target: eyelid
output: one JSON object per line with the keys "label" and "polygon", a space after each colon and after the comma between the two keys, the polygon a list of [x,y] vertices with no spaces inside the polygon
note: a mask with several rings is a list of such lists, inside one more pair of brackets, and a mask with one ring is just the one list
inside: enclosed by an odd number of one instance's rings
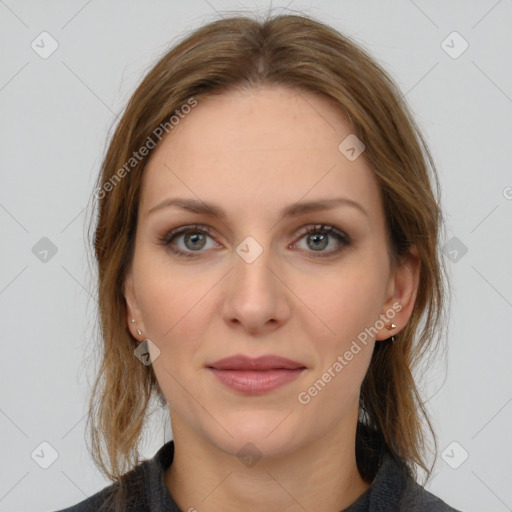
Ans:
{"label": "eyelid", "polygon": [[185,225],[179,226],[170,230],[165,231],[163,235],[158,237],[160,243],[164,245],[169,245],[171,241],[175,238],[179,236],[183,236],[189,232],[198,232],[206,234],[213,239],[214,231],[210,226],[199,224],[194,224],[192,225]]}
{"label": "eyelid", "polygon": [[[297,240],[291,244],[294,246],[303,239],[306,234],[325,233],[336,238],[343,247],[340,249],[323,252],[318,253],[319,257],[322,253],[326,257],[330,255],[332,256],[338,254],[339,252],[353,243],[352,237],[345,231],[331,224],[319,223],[314,224],[310,224],[296,234]],[[306,251],[312,255],[316,254],[315,251]]]}
{"label": "eyelid", "polygon": [[[293,248],[308,234],[325,233],[336,238],[341,247],[330,251],[318,251],[315,256],[315,251],[307,251],[301,250],[299,251],[308,253],[308,257],[317,258],[326,258],[336,256],[346,248],[351,245],[353,241],[350,235],[343,230],[331,224],[321,223],[310,223],[296,231],[293,242],[287,246]],[[190,225],[183,225],[165,232],[165,234],[159,237],[159,244],[166,246],[174,253],[179,256],[190,257],[199,257],[207,251],[184,251],[180,249],[172,248],[171,242],[176,238],[183,236],[190,232],[197,232],[205,234],[214,239],[215,230],[208,225],[198,224],[192,224]]]}

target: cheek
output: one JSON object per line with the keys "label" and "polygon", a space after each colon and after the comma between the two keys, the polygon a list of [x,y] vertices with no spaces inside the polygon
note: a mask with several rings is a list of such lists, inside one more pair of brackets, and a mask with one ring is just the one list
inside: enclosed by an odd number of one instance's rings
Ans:
{"label": "cheek", "polygon": [[198,324],[193,321],[201,311],[200,303],[202,294],[197,290],[190,290],[187,286],[182,287],[176,279],[167,282],[161,279],[152,283],[149,281],[145,283],[141,294],[142,312],[146,329],[155,339],[167,345],[173,339],[180,336],[180,333],[187,332],[187,338],[194,338],[193,327]]}
{"label": "cheek", "polygon": [[172,351],[173,355],[179,358],[181,352],[193,350],[196,344],[195,340],[199,340],[204,326],[207,322],[209,307],[213,290],[218,279],[209,278],[207,273],[200,279],[192,269],[179,269],[175,266],[171,266],[168,261],[162,260],[160,254],[157,259],[154,254],[148,253],[145,258],[143,253],[138,262],[134,262],[136,280],[137,299],[144,322],[147,336],[159,346],[161,350]]}
{"label": "cheek", "polygon": [[209,296],[207,292],[211,287],[192,277],[149,265],[140,274],[137,297],[144,320],[145,335],[157,345],[161,355],[154,361],[153,366],[156,377],[169,404],[181,411],[188,411],[192,415],[194,408],[188,391],[194,388],[192,365],[194,369],[199,364],[202,344],[205,337],[205,329],[208,325],[206,307]]}
{"label": "cheek", "polygon": [[349,407],[358,401],[360,387],[368,368],[373,351],[374,343],[373,332],[364,330],[373,326],[380,314],[383,280],[384,275],[379,267],[363,259],[351,260],[349,265],[347,258],[346,264],[323,276],[319,274],[313,279],[297,281],[295,291],[307,307],[300,306],[301,329],[310,341],[312,352],[315,356],[315,368],[307,382],[307,387],[302,390],[310,400],[314,400],[313,408],[327,408],[333,411],[339,411],[340,407]]}
{"label": "cheek", "polygon": [[324,274],[318,274],[310,279],[300,278],[293,289],[304,305],[299,307],[305,312],[301,315],[309,332],[316,335],[310,339],[321,337],[325,342],[320,345],[327,349],[342,349],[367,328],[373,325],[379,316],[382,305],[383,279],[378,268],[365,265],[365,261],[357,262],[352,264],[340,265],[338,269]]}

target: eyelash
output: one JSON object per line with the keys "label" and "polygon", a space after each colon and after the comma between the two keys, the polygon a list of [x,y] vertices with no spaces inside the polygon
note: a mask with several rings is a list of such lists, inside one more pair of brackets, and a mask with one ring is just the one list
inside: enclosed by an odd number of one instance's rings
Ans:
{"label": "eyelash", "polygon": [[[313,258],[325,258],[337,254],[352,243],[351,237],[344,232],[330,225],[320,224],[308,226],[307,230],[300,234],[299,241],[307,235],[314,234],[325,234],[332,235],[343,245],[337,249],[325,252],[319,252],[314,255],[314,251],[305,251],[309,253],[308,257]],[[159,238],[159,243],[163,245],[168,246],[171,251],[180,257],[193,258],[198,257],[202,251],[183,251],[172,246],[171,244],[177,236],[194,233],[201,233],[210,236],[210,229],[205,226],[193,225],[191,226],[185,226],[172,230]]]}

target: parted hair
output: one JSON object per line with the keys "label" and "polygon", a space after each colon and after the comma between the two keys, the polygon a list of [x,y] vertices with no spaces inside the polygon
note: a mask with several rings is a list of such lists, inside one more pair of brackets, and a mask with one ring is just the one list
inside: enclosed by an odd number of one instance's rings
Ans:
{"label": "parted hair", "polygon": [[[352,131],[366,146],[363,154],[377,180],[383,202],[388,239],[388,251],[393,270],[407,257],[412,246],[416,248],[421,267],[418,290],[412,314],[408,322],[391,341],[377,342],[360,391],[360,416],[356,433],[356,460],[362,476],[371,482],[374,463],[383,446],[400,459],[413,477],[417,478],[417,466],[432,476],[425,457],[429,454],[428,433],[434,442],[434,456],[437,451],[436,436],[413,372],[437,353],[445,324],[446,292],[449,284],[440,247],[444,225],[440,202],[440,189],[435,165],[427,144],[399,88],[390,76],[360,44],[326,24],[305,15],[256,16],[238,15],[209,22],[194,30],[168,50],[146,74],[129,100],[110,138],[98,177],[94,219],[90,226],[97,274],[99,363],[89,403],[87,426],[91,442],[91,454],[98,468],[113,482],[122,483],[122,477],[139,464],[139,448],[151,398],[158,398],[163,407],[166,403],[151,365],[145,366],[133,355],[138,343],[128,329],[123,284],[133,256],[142,174],[152,152],[140,157],[139,150],[151,137],[159,144],[154,131],[193,99],[200,105],[203,96],[266,86],[287,86],[296,91],[319,94],[335,102],[350,121]],[[137,162],[130,160],[138,152]]]}

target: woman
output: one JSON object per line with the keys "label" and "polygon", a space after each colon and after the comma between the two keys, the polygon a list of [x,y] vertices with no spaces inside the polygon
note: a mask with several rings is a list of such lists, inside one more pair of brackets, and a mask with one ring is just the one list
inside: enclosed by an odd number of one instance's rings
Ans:
{"label": "woman", "polygon": [[[416,482],[418,466],[430,477],[422,420],[434,434],[411,373],[425,352],[436,347],[443,321],[446,273],[439,251],[443,217],[431,185],[439,186],[430,153],[394,82],[359,46],[327,25],[306,17],[286,15],[259,20],[243,17],[226,18],[201,27],[166,54],[149,72],[132,97],[109,145],[96,191],[99,207],[94,243],[99,272],[99,300],[104,356],[90,403],[91,436],[95,463],[114,483],[68,510],[278,511],[455,511]],[[139,462],[138,448],[150,400],[156,395],[169,408],[173,437],[150,460]]]}

